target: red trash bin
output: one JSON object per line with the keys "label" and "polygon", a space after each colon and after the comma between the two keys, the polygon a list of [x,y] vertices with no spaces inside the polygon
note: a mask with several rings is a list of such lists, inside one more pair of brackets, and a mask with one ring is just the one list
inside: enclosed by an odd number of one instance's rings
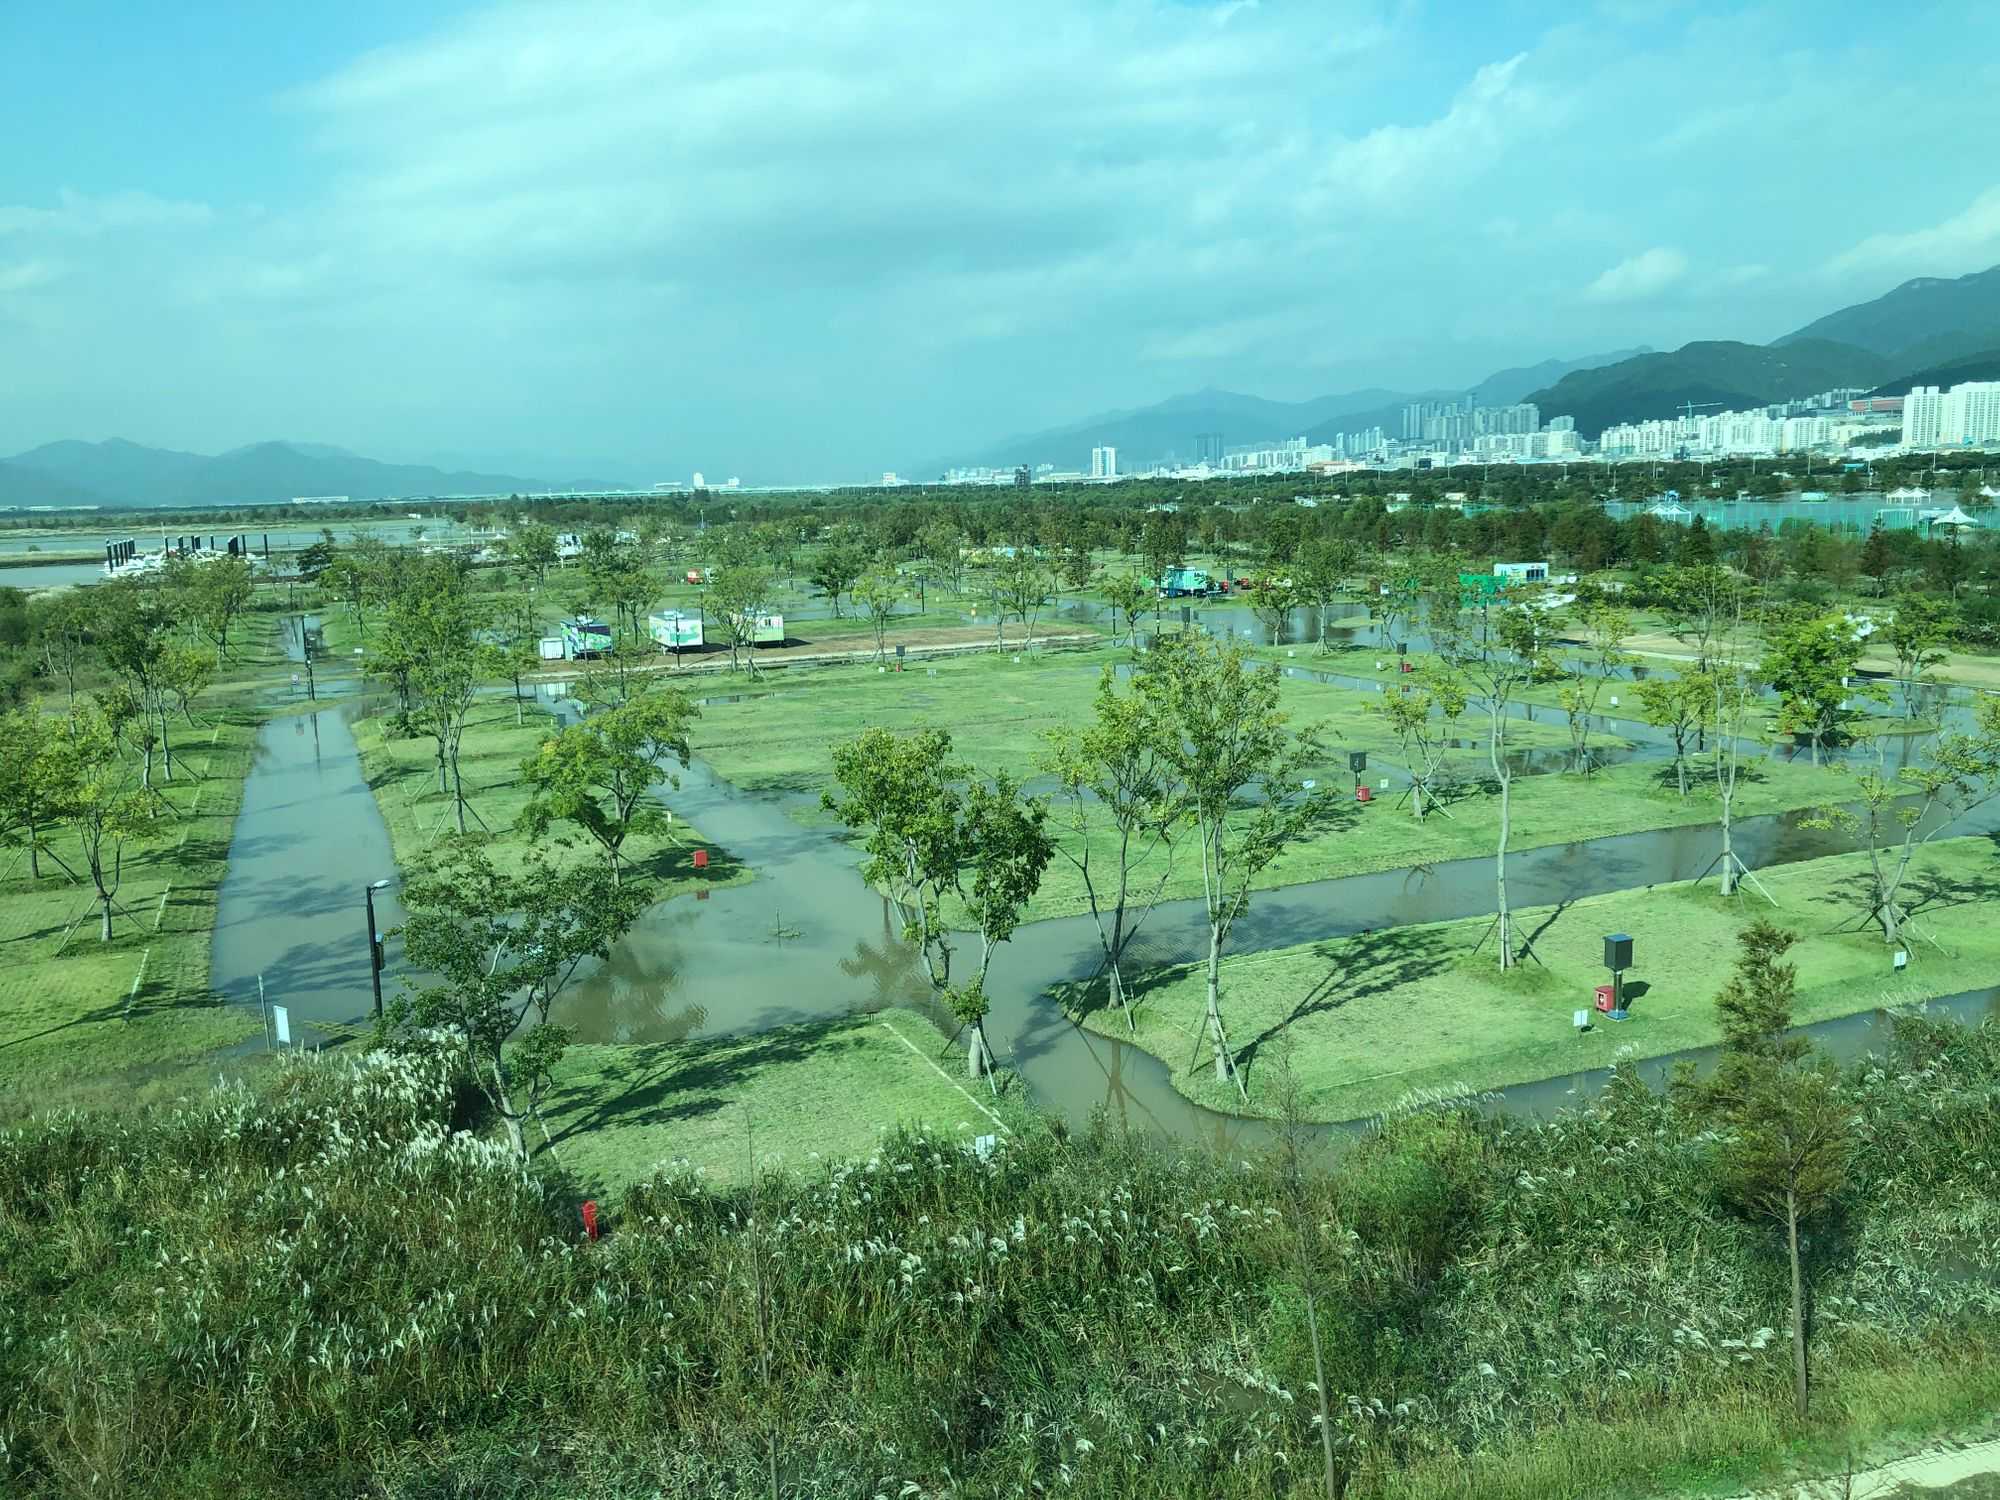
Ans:
{"label": "red trash bin", "polygon": [[1359,803],[1372,803],[1372,790],[1366,783],[1356,787],[1355,800]]}
{"label": "red trash bin", "polygon": [[693,867],[698,870],[708,868],[708,851],[704,848],[698,848],[693,851]]}
{"label": "red trash bin", "polygon": [[1614,991],[1613,986],[1607,984],[1595,987],[1595,996],[1594,1007],[1598,1012],[1609,1013],[1614,1007]]}

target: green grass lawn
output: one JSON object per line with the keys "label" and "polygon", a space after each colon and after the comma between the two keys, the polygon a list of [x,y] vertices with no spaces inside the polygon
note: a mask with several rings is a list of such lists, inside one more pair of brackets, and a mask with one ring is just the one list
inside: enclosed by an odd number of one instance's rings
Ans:
{"label": "green grass lawn", "polygon": [[965,1138],[1001,1132],[1009,1103],[996,1103],[983,1084],[966,1084],[956,1055],[940,1055],[938,1032],[923,1018],[909,1010],[892,1009],[825,1022],[804,1023],[758,1034],[673,1044],[577,1046],[565,1054],[546,1114],[561,1162],[587,1191],[612,1196],[664,1166],[683,1160],[719,1183],[741,1183],[749,1177],[753,1156],[760,1174],[775,1169],[811,1173],[822,1162],[870,1154],[885,1133],[902,1124],[927,1126]]}
{"label": "green grass lawn", "polygon": [[[55,857],[43,855],[41,880],[28,879],[26,856],[6,850],[0,881],[0,1119],[56,1105],[117,1105],[172,1095],[208,1081],[215,1051],[260,1032],[257,1012],[219,1006],[210,988],[211,941],[216,900],[256,733],[253,713],[225,708],[176,729],[182,761],[172,784],[155,775],[160,794],[155,828],[126,848],[112,940],[101,943],[92,887],[73,883]],[[57,832],[52,853],[83,874],[73,838]]]}
{"label": "green grass lawn", "polygon": [[[1309,1118],[1347,1120],[1378,1112],[1414,1090],[1494,1087],[1609,1065],[1623,1051],[1650,1057],[1716,1042],[1713,1000],[1737,957],[1736,934],[1747,920],[1766,914],[1801,937],[1788,957],[1800,970],[1795,1019],[1803,1023],[1993,984],[2000,979],[2000,856],[1988,838],[1933,843],[1921,855],[1908,896],[1920,923],[1947,951],[1912,936],[1909,969],[1896,976],[1878,931],[1832,931],[1852,916],[1865,858],[1848,854],[1758,872],[1779,907],[1747,890],[1740,901],[1721,898],[1713,882],[1623,892],[1515,913],[1541,961],[1499,972],[1491,944],[1474,954],[1492,919],[1402,928],[1225,960],[1222,1005],[1233,1044],[1247,1055],[1252,1114],[1272,1112],[1279,1058],[1286,1050]],[[1209,1107],[1241,1112],[1233,1085],[1216,1086],[1208,1061],[1188,1067],[1204,1003],[1204,972],[1194,966],[1147,976],[1138,983],[1136,1043],[1168,1063],[1177,1089]],[[1576,1034],[1571,1017],[1604,981],[1602,937],[1616,931],[1634,936],[1636,965],[1626,979],[1631,1019]],[[1093,1008],[1084,1024],[1120,1039],[1128,1034],[1121,1014]]]}
{"label": "green grass lawn", "polygon": [[[518,724],[515,704],[503,697],[476,706],[462,740],[460,763],[468,804],[467,831],[481,841],[499,868],[517,867],[533,845],[514,823],[530,796],[519,774],[520,765],[556,726],[551,714],[524,704]],[[389,739],[387,716],[378,714],[356,721],[354,731],[365,775],[385,821],[398,864],[404,868],[456,828],[452,797],[437,790],[432,739]],[[630,839],[624,852],[627,871],[653,883],[661,900],[694,889],[744,883],[752,874],[742,863],[702,838],[698,831],[677,819],[668,837]],[[558,825],[538,846],[545,851],[578,861],[603,862],[596,845]],[[695,847],[708,849],[708,867],[696,871],[691,860]],[[572,839],[567,851],[557,840]]]}
{"label": "green grass lawn", "polygon": [[[975,656],[927,664],[896,675],[866,667],[827,669],[802,679],[749,684],[706,707],[693,747],[722,774],[749,791],[807,796],[793,814],[807,824],[826,826],[815,797],[831,786],[828,747],[874,724],[903,731],[933,724],[951,728],[957,751],[975,766],[1032,775],[1047,729],[1087,718],[1101,667],[1126,655],[1110,650],[1050,657]],[[1286,851],[1263,874],[1258,885],[1267,888],[1342,875],[1490,854],[1498,835],[1498,797],[1478,791],[1420,822],[1394,805],[1407,779],[1391,768],[1399,757],[1384,722],[1371,710],[1380,695],[1287,677],[1283,695],[1299,723],[1321,723],[1334,753],[1321,775],[1333,787],[1348,788],[1347,751],[1367,750],[1375,783],[1388,776],[1391,790],[1365,810],[1342,798],[1322,832]],[[1684,800],[1664,781],[1658,764],[1612,766],[1589,777],[1555,774],[1516,777],[1513,796],[1513,839],[1516,849],[1714,819],[1717,801],[1704,783]],[[1798,762],[1756,766],[1737,797],[1738,817],[1810,805],[1849,794],[1839,774]],[[1087,908],[1081,878],[1067,859],[1053,862],[1029,913],[1035,918],[1073,914]],[[1562,723],[1515,723],[1508,740],[1516,749],[1567,748],[1570,738]],[[1200,867],[1186,858],[1166,883],[1168,899],[1200,894]],[[1469,774],[1484,772],[1485,752],[1470,744],[1453,758]],[[1094,824],[1088,833],[1095,855],[1110,853],[1110,831]]]}

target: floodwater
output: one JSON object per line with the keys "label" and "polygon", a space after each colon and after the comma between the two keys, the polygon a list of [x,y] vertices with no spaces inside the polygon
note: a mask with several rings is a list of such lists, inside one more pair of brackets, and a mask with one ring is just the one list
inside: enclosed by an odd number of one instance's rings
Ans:
{"label": "floodwater", "polygon": [[[289,1008],[295,1041],[315,1034],[311,1023],[365,1022],[371,1009],[365,887],[396,872],[386,828],[363,777],[345,711],[332,706],[268,720],[259,734],[219,896],[212,956],[213,984],[228,1002],[256,1006],[261,976],[264,999]],[[378,926],[386,931],[402,919],[393,887],[375,893]],[[384,994],[393,994],[398,974],[396,943],[391,942]]]}
{"label": "floodwater", "polygon": [[[565,1000],[560,1018],[584,1041],[653,1042],[744,1032],[903,1004],[927,1011],[949,1033],[888,903],[859,879],[852,849],[830,831],[799,825],[778,801],[740,792],[698,760],[664,798],[671,809],[756,872],[752,883],[661,902]],[[369,1002],[363,887],[394,872],[386,831],[367,788],[343,713],[330,708],[272,721],[262,730],[222,892],[214,949],[215,984],[230,999],[254,1004],[260,974],[269,1000],[289,1005],[298,1023],[364,1020]],[[1176,1094],[1160,1061],[1122,1042],[1081,1031],[1045,995],[1053,985],[1094,979],[1101,952],[1089,917],[1030,923],[998,951],[989,978],[988,1039],[1041,1105],[1079,1124],[1100,1108],[1128,1126],[1235,1150],[1267,1139],[1266,1127],[1201,1109]],[[1373,874],[1340,877],[1257,893],[1231,935],[1231,954],[1491,912],[1493,863],[1480,858]],[[1526,850],[1509,857],[1510,896],[1520,908],[1700,876],[1715,862],[1717,833],[1706,824]],[[1202,903],[1182,900],[1159,906],[1127,953],[1135,970],[1188,962],[1206,951]],[[1838,851],[1841,840],[1785,814],[1740,820],[1735,847],[1753,869]],[[1599,1070],[1500,1091],[1497,1107],[1532,1112],[1551,1110],[1602,1082]],[[1870,1046],[1880,1018],[1861,1016],[1810,1028],[1836,1050]],[[1966,1018],[1993,1012],[1990,991],[1942,1007]],[[2000,807],[1946,831],[1956,833],[2000,829]],[[399,920],[391,890],[377,895],[382,928]],[[1641,1070],[1659,1077],[1674,1059],[1661,1059]],[[385,987],[397,982],[394,951]]]}
{"label": "floodwater", "polygon": [[101,562],[38,564],[0,568],[0,588],[14,588],[26,591],[103,582],[106,576]]}

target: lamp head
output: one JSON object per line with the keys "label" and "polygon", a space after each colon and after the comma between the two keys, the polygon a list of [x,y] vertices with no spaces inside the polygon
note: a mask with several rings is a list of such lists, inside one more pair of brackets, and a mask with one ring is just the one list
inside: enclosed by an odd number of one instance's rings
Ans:
{"label": "lamp head", "polygon": [[368,889],[372,891],[384,889],[392,883],[389,879],[385,878],[373,882],[369,885]]}

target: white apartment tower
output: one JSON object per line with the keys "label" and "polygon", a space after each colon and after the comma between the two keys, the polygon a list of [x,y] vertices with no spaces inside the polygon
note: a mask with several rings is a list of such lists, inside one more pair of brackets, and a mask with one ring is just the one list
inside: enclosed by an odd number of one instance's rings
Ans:
{"label": "white apartment tower", "polygon": [[1905,397],[1902,415],[1902,444],[1906,447],[1929,448],[1938,444],[1942,403],[1940,389],[1935,386],[1917,386]]}
{"label": "white apartment tower", "polygon": [[1095,479],[1106,479],[1115,478],[1117,473],[1117,451],[1115,446],[1106,446],[1093,447],[1091,461],[1091,477]]}
{"label": "white apartment tower", "polygon": [[2000,441],[2000,382],[1964,382],[1953,387],[1940,404],[1937,442],[1939,446],[1982,445]]}

